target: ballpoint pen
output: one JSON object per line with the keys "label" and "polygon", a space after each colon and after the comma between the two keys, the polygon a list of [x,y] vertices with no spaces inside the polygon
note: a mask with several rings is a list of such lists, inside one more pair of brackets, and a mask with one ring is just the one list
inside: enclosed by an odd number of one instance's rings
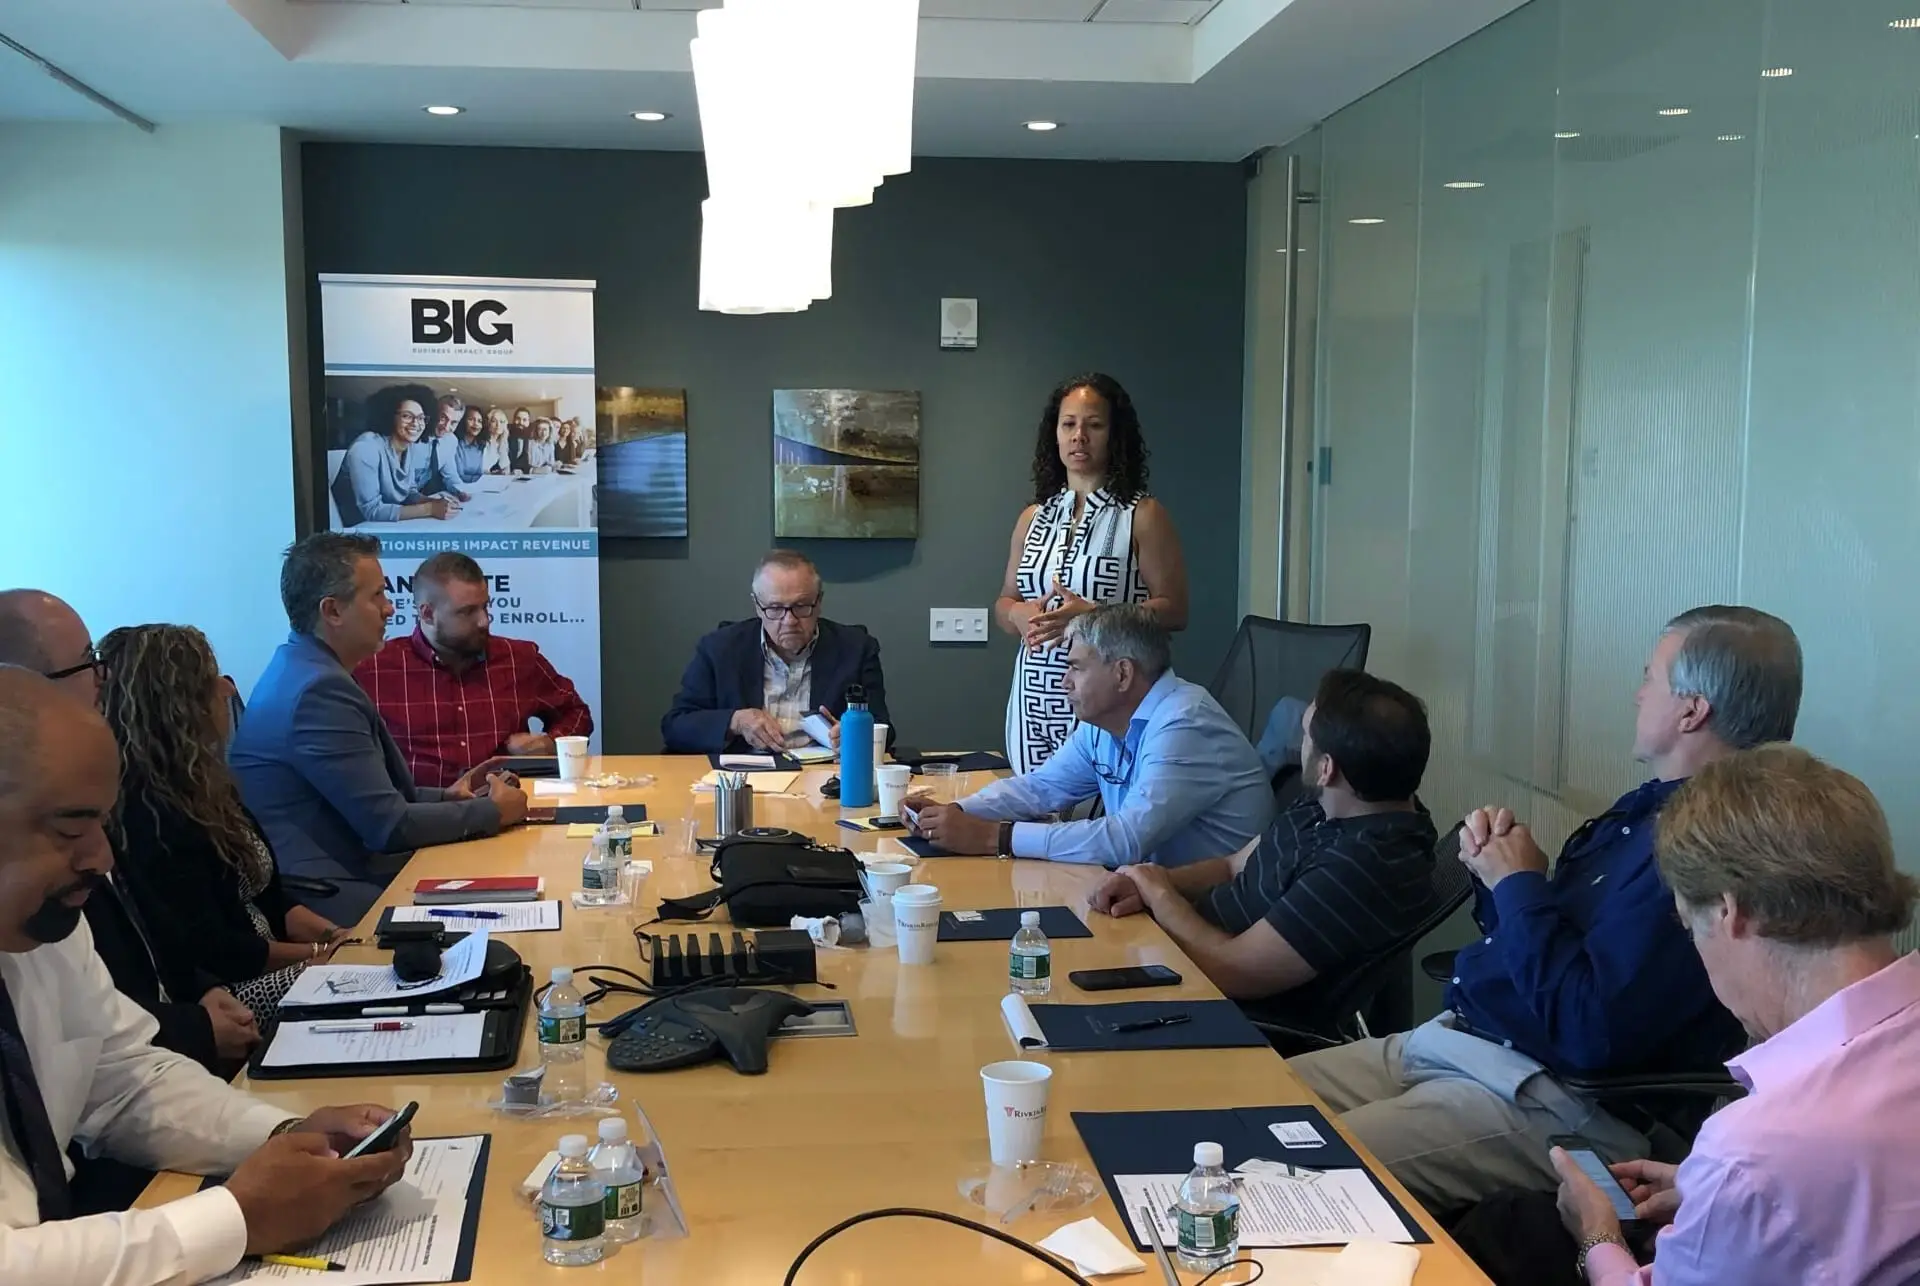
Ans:
{"label": "ballpoint pen", "polygon": [[496,920],[505,918],[505,913],[495,911],[473,910],[436,909],[430,913],[431,918],[452,918],[467,919]]}
{"label": "ballpoint pen", "polygon": [[1189,1014],[1175,1014],[1153,1018],[1120,1023],[1112,1026],[1110,1030],[1115,1033],[1129,1033],[1182,1024],[1192,1021]]}
{"label": "ballpoint pen", "polygon": [[380,1033],[410,1030],[415,1026],[411,1021],[377,1021],[375,1022],[326,1024],[317,1024],[310,1029],[313,1033],[320,1034]]}
{"label": "ballpoint pen", "polygon": [[321,1271],[342,1272],[346,1271],[346,1265],[320,1258],[269,1254],[248,1257],[258,1262],[264,1264]]}

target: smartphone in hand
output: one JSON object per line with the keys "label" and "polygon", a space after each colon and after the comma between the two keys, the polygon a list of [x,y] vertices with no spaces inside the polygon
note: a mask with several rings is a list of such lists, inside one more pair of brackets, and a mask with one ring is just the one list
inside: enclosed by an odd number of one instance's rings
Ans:
{"label": "smartphone in hand", "polygon": [[1633,1204],[1621,1182],[1614,1176],[1588,1140],[1575,1134],[1551,1137],[1550,1145],[1563,1149],[1581,1172],[1608,1196],[1615,1214],[1623,1223],[1635,1221],[1638,1217]]}
{"label": "smartphone in hand", "polygon": [[397,1143],[401,1134],[410,1123],[417,1111],[419,1103],[411,1102],[365,1137],[345,1154],[348,1159],[391,1150]]}

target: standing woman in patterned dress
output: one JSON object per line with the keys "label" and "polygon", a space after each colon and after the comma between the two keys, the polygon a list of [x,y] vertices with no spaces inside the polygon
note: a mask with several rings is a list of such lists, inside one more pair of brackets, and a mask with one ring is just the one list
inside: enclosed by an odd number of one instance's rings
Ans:
{"label": "standing woman in patterned dress", "polygon": [[1148,455],[1133,402],[1118,380],[1093,372],[1064,382],[1052,393],[1039,426],[1033,469],[1035,497],[1014,526],[1004,584],[994,612],[1001,627],[1021,639],[1006,716],[1006,754],[1015,773],[1037,769],[1068,736],[1075,721],[1063,689],[1067,655],[1061,638],[1071,620],[1106,602],[1144,603],[1170,632],[1185,628],[1188,612],[1188,583],[1178,536],[1167,509],[1147,494]]}

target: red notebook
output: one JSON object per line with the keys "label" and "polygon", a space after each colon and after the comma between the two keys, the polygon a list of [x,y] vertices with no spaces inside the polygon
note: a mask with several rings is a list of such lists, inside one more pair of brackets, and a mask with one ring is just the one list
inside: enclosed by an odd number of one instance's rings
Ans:
{"label": "red notebook", "polygon": [[543,878],[536,876],[511,876],[507,877],[476,877],[420,880],[414,888],[414,905],[429,905],[474,902],[524,902],[538,900],[543,889]]}

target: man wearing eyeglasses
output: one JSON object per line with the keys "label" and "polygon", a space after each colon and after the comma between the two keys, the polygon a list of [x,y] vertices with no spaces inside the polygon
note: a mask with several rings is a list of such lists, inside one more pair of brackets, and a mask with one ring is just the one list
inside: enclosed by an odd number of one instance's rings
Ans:
{"label": "man wearing eyeglasses", "polygon": [[801,727],[810,713],[819,712],[829,725],[828,746],[838,748],[838,716],[844,711],[849,687],[861,686],[875,722],[889,724],[889,744],[894,736],[887,710],[878,643],[861,627],[838,624],[821,616],[824,593],[819,571],[803,554],[778,549],[761,558],[750,587],[755,618],[723,625],[701,638],[661,729],[668,753],[778,752],[805,745],[813,738]]}
{"label": "man wearing eyeglasses", "polygon": [[[1107,604],[1075,619],[1070,626],[1065,690],[1079,725],[1040,769],[1000,781],[954,805],[909,797],[915,831],[950,853],[1035,858],[1115,867],[1139,863],[1180,866],[1236,851],[1264,833],[1273,815],[1270,781],[1253,745],[1207,690],[1172,673],[1169,634],[1148,609],[1136,604]],[[1055,822],[1048,819],[1097,794],[1106,812],[1098,818]]]}

